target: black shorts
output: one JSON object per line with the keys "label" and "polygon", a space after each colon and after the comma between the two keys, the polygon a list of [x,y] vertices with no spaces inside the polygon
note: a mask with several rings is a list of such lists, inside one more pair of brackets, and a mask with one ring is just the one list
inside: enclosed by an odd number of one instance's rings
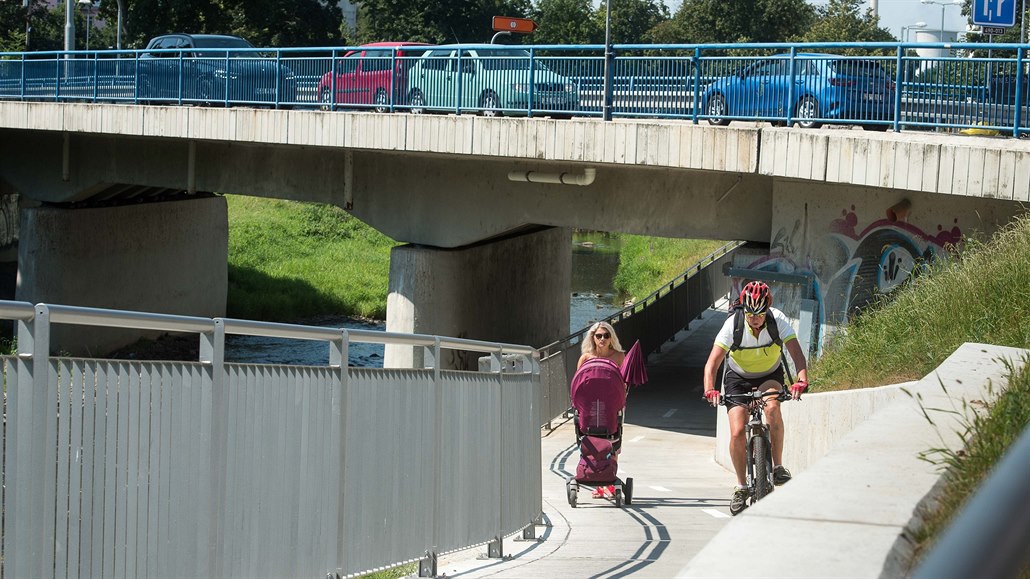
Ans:
{"label": "black shorts", "polygon": [[[784,384],[784,373],[782,364],[769,374],[755,378],[746,378],[739,375],[731,369],[727,369],[723,382],[724,394],[746,394],[758,390],[761,385],[771,380],[777,382],[782,391]],[[744,403],[736,399],[726,398],[726,404],[727,410],[735,406],[743,406]]]}

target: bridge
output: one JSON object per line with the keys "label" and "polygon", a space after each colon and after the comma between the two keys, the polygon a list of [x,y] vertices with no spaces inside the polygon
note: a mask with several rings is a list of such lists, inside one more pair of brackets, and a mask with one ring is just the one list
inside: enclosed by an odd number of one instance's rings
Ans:
{"label": "bridge", "polygon": [[[1025,141],[904,130],[917,121],[895,115],[891,133],[835,128],[808,130],[770,126],[765,121],[789,123],[793,114],[745,116],[729,127],[703,126],[699,107],[668,120],[627,113],[602,122],[600,113],[569,119],[488,116],[342,113],[301,108],[205,107],[178,97],[175,103],[139,104],[137,94],[109,104],[79,93],[56,91],[53,97],[19,94],[0,103],[0,193],[21,198],[18,238],[19,300],[216,317],[224,313],[226,207],[212,191],[335,203],[407,245],[392,255],[388,328],[395,333],[436,334],[491,343],[546,345],[567,330],[568,228],[577,227],[653,235],[751,241],[725,258],[718,284],[745,277],[769,280],[807,347],[813,353],[853,309],[904,280],[923,259],[942,255],[967,232],[991,232],[1019,212],[1030,197],[1030,169]],[[423,337],[394,340],[388,347],[389,364],[401,368],[466,369],[471,361],[428,350]],[[66,352],[108,347],[149,326],[131,323],[116,336],[74,323],[47,329],[47,339]],[[217,550],[187,564],[222,565],[234,559]],[[519,515],[528,512],[533,496],[517,493]],[[1020,107],[1013,107],[1014,134],[1022,131]],[[868,119],[821,119],[846,127]],[[29,440],[35,427],[24,421],[22,441]],[[501,534],[525,523],[508,518]],[[215,471],[211,483],[237,475]],[[214,361],[201,360],[200,373]]]}

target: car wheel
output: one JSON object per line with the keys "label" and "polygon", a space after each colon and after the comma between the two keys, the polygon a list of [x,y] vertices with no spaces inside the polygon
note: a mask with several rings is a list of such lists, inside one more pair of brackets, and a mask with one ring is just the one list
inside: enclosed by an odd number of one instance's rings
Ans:
{"label": "car wheel", "polygon": [[483,95],[480,100],[479,108],[482,115],[488,117],[496,117],[501,115],[500,111],[501,105],[499,97],[492,91]]}
{"label": "car wheel", "polygon": [[426,104],[425,98],[422,92],[418,89],[414,89],[411,94],[409,100],[411,114],[422,114],[426,112],[425,108]]}
{"label": "car wheel", "polygon": [[328,111],[332,110],[331,93],[330,88],[326,87],[321,90],[319,97],[320,105],[320,110],[324,111]]}
{"label": "car wheel", "polygon": [[388,94],[385,89],[380,88],[376,93],[374,99],[375,106],[374,111],[378,113],[386,113],[390,111],[390,100]]}
{"label": "car wheel", "polygon": [[716,94],[709,99],[706,111],[709,116],[708,121],[711,125],[726,126],[731,122],[725,118],[728,111],[725,99],[722,95]]}
{"label": "car wheel", "polygon": [[807,129],[813,129],[821,127],[822,123],[812,120],[820,116],[818,100],[810,96],[806,96],[798,103],[795,114],[798,126]]}

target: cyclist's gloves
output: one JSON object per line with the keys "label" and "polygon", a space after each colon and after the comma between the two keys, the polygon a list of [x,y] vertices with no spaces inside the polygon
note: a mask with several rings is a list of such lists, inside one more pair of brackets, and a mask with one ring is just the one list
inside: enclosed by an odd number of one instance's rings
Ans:
{"label": "cyclist's gloves", "polygon": [[720,396],[720,392],[714,389],[704,392],[704,397],[713,407],[718,405]]}
{"label": "cyclist's gloves", "polygon": [[795,400],[799,400],[803,392],[807,389],[808,385],[807,381],[799,381],[790,386],[790,389],[792,396]]}

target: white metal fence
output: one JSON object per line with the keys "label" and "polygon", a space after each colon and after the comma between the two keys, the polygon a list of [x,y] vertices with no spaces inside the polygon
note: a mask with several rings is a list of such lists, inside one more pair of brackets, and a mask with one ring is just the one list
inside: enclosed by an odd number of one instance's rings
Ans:
{"label": "white metal fence", "polygon": [[[501,554],[499,539],[527,527],[542,512],[538,408],[540,382],[538,353],[529,347],[426,336],[154,314],[0,301],[0,319],[18,320],[18,355],[2,358],[5,390],[0,446],[3,471],[2,575],[7,577],[306,576],[344,575],[409,561],[424,560],[430,572],[436,554],[488,542],[494,555]],[[56,322],[198,333],[202,352],[198,362],[131,361],[51,357],[50,326]],[[491,355],[491,372],[347,368],[347,344],[360,341],[425,346],[434,361],[445,348]],[[224,363],[224,336],[235,333],[326,341],[331,354],[328,366],[289,366]],[[511,353],[521,363],[501,363]]]}

